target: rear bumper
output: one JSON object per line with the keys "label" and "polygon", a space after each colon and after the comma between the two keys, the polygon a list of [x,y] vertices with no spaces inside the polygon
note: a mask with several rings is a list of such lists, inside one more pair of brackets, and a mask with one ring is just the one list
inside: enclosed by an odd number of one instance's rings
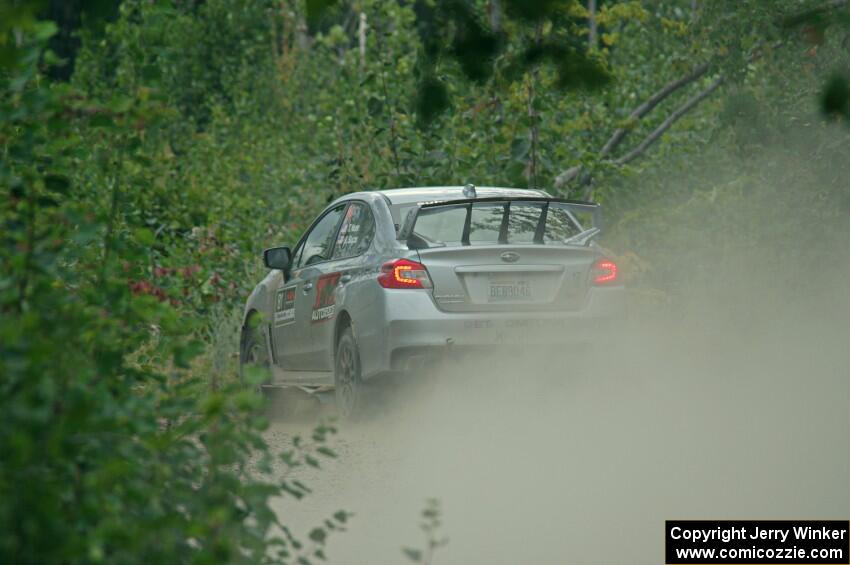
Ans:
{"label": "rear bumper", "polygon": [[421,365],[423,360],[440,353],[461,352],[480,352],[537,346],[547,347],[596,341],[608,335],[619,326],[625,314],[625,290],[621,287],[600,287],[589,290],[583,309],[575,311],[477,313],[450,313],[439,311],[428,291],[386,290],[383,294],[381,309],[385,325],[372,340],[360,343],[361,355],[371,361],[365,376],[383,372],[404,371]]}

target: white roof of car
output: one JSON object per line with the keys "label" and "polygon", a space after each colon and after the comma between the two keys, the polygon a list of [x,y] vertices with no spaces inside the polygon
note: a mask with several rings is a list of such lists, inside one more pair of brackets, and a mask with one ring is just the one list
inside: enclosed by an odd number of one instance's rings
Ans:
{"label": "white roof of car", "polygon": [[[438,187],[418,187],[381,190],[380,193],[388,197],[393,205],[413,203],[424,201],[441,200],[466,199],[463,186],[440,186]],[[475,187],[476,197],[497,197],[550,196],[545,191],[534,189],[506,188],[494,187]]]}

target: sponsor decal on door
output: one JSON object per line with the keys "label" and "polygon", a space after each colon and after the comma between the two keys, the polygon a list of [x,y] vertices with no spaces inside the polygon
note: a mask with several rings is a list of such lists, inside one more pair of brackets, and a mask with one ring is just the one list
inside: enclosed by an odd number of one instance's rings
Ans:
{"label": "sponsor decal on door", "polygon": [[316,297],[312,311],[311,320],[313,323],[317,323],[332,319],[335,313],[335,296],[334,292],[342,273],[336,272],[319,277],[316,284]]}
{"label": "sponsor decal on door", "polygon": [[295,316],[295,304],[296,286],[290,286],[279,290],[276,295],[274,318],[274,322],[275,326],[282,326],[294,322]]}

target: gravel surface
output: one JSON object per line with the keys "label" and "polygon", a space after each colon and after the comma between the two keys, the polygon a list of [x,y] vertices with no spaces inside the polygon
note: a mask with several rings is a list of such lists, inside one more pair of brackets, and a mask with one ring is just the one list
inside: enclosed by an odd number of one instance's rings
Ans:
{"label": "gravel surface", "polygon": [[[779,518],[788,519],[845,519],[850,513],[850,455],[845,434],[850,427],[850,356],[844,324],[772,322],[736,328],[687,324],[635,325],[621,346],[581,360],[572,356],[493,358],[474,365],[450,366],[393,396],[361,422],[339,422],[340,434],[333,442],[340,456],[317,470],[298,471],[314,492],[303,501],[280,500],[276,507],[286,524],[303,533],[339,508],[355,512],[349,530],[332,537],[327,550],[332,564],[407,563],[401,547],[424,547],[418,516],[428,497],[440,499],[447,545],[436,552],[434,564],[663,563],[663,523],[665,519]],[[294,433],[305,433],[327,410],[314,409],[276,420],[267,435],[274,446],[285,447]]]}

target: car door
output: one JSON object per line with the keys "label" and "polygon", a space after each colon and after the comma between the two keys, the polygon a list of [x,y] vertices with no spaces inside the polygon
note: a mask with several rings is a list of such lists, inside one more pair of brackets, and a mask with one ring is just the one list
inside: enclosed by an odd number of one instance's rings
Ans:
{"label": "car door", "polygon": [[311,328],[312,354],[309,361],[314,370],[331,371],[332,367],[335,321],[337,314],[337,300],[342,289],[358,277],[366,268],[362,256],[370,246],[375,232],[375,223],[370,207],[364,202],[352,201],[345,212],[329,262],[323,263],[315,285],[316,293]]}
{"label": "car door", "polygon": [[346,205],[341,204],[326,211],[310,228],[297,247],[293,255],[293,263],[285,283],[281,285],[276,294],[273,332],[275,356],[277,362],[283,369],[299,371],[316,370],[310,360],[313,355],[310,330],[315,300],[315,286],[321,270],[321,265],[329,260],[335,239]]}

